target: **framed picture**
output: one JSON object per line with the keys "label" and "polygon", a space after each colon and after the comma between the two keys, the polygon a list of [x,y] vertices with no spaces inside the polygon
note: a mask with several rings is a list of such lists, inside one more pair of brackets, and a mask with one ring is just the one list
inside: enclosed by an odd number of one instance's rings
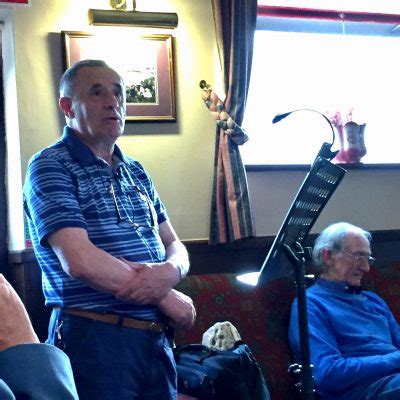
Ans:
{"label": "framed picture", "polygon": [[126,121],[176,121],[173,52],[172,36],[167,34],[159,34],[136,37],[124,36],[96,35],[80,32],[63,31],[62,35],[64,47],[65,67],[68,68],[76,62],[85,59],[99,59],[103,60],[123,77],[126,89],[127,107]]}
{"label": "framed picture", "polygon": [[26,5],[30,5],[30,0],[0,0],[0,4],[17,4]]}

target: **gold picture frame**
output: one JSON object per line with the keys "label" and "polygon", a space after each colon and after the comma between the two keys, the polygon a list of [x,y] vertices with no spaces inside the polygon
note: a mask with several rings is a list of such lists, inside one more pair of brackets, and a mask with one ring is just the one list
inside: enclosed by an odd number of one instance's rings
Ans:
{"label": "gold picture frame", "polygon": [[78,61],[89,58],[103,60],[120,74],[125,81],[127,98],[127,106],[126,121],[156,122],[167,121],[176,121],[175,89],[174,76],[173,43],[173,35],[165,34],[155,34],[137,37],[119,36],[113,38],[91,34],[83,32],[62,31],[65,67],[66,69]]}

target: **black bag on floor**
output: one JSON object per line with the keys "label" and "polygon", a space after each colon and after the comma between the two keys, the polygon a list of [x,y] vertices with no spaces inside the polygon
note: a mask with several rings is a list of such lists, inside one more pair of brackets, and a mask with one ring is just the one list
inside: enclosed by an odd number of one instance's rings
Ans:
{"label": "black bag on floor", "polygon": [[240,341],[237,341],[233,349],[224,351],[211,349],[205,346],[198,344],[179,346],[173,350],[177,366],[178,380],[178,389],[179,393],[185,394],[196,397],[202,400],[270,400],[270,396],[266,384],[259,366],[247,345]]}

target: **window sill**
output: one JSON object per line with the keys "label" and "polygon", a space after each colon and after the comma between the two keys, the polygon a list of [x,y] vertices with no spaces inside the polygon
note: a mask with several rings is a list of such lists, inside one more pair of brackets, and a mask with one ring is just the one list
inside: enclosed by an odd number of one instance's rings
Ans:
{"label": "window sill", "polygon": [[[307,165],[306,164],[280,165],[256,164],[249,164],[245,166],[246,172],[271,171],[307,171],[311,169],[311,164]],[[400,169],[400,164],[361,164],[336,164],[347,170],[386,170],[393,169],[395,170]]]}

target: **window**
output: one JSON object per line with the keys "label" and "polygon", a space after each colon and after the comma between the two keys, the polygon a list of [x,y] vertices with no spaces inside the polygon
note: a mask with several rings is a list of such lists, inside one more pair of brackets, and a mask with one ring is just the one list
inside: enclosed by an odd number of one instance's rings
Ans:
{"label": "window", "polygon": [[[296,9],[285,7],[259,6],[258,26],[254,41],[253,67],[246,112],[243,125],[250,137],[250,141],[241,147],[244,164],[277,166],[309,165],[314,159],[323,142],[332,142],[332,132],[328,123],[319,112],[331,118],[341,116],[342,124],[352,121],[359,126],[365,125],[364,130],[359,128],[360,140],[365,142],[366,155],[340,162],[374,166],[400,164],[400,102],[397,97],[400,92],[400,80],[398,76],[398,55],[400,51],[400,15]],[[272,124],[273,117],[277,114],[302,109],[310,109],[318,112],[298,111],[276,124]],[[336,129],[334,150],[340,150],[339,133]]]}

